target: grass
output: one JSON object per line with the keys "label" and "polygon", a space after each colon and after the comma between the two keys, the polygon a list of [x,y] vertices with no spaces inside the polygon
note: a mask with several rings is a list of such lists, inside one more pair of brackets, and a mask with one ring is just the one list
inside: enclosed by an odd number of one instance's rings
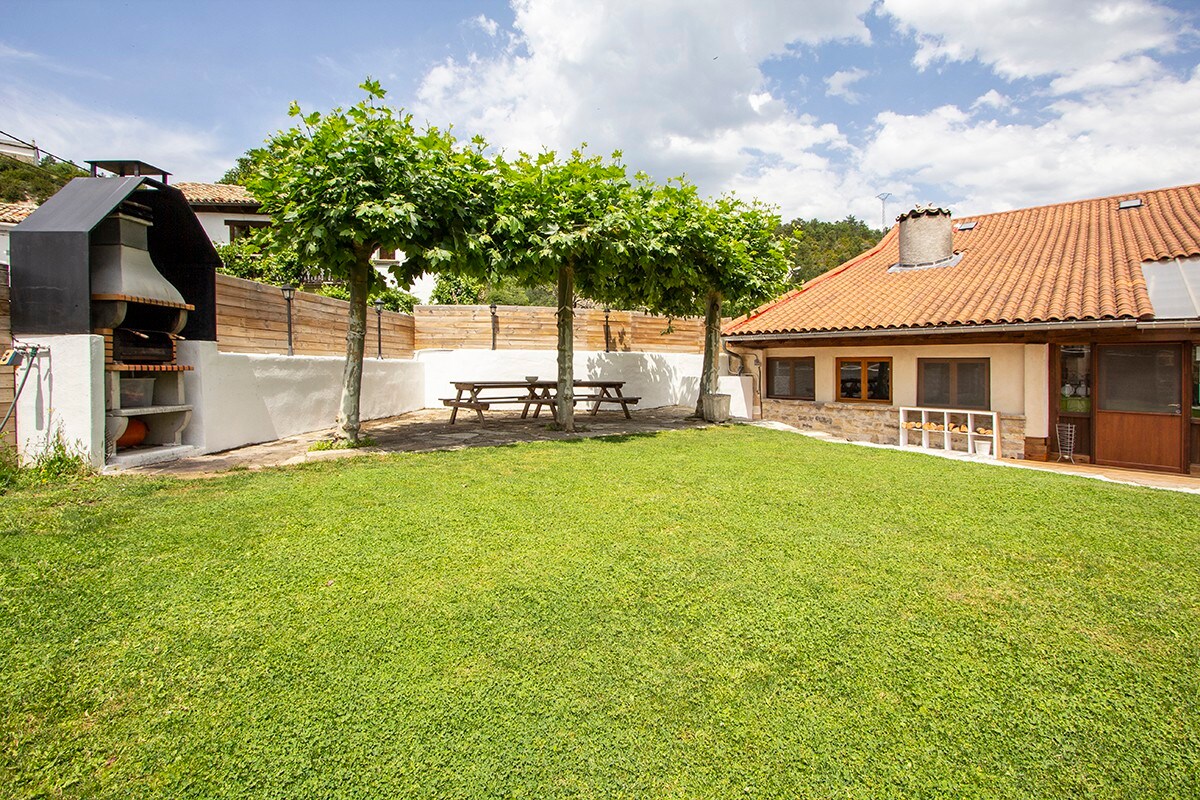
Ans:
{"label": "grass", "polygon": [[830,444],[767,430],[736,427],[660,435],[356,459],[189,482],[111,477],[9,492],[0,508],[0,792],[6,796],[171,797],[1184,797],[1200,792],[1200,497]]}

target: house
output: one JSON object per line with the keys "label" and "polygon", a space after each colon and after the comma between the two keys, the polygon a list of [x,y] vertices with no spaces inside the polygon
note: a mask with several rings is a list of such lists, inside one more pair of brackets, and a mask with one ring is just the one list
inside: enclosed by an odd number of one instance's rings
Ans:
{"label": "house", "polygon": [[875,248],[724,327],[725,342],[753,375],[760,416],[857,440],[896,444],[903,438],[921,445],[962,449],[988,414],[994,414],[998,456],[1044,460],[1072,450],[1074,459],[1115,466],[1179,472],[1200,471],[1200,184],[953,219],[946,208],[918,208],[906,213]]}
{"label": "house", "polygon": [[[189,204],[214,243],[226,244],[248,234],[255,228],[269,226],[270,216],[260,212],[260,204],[245,187],[233,184],[217,184],[193,182],[179,182],[174,185],[182,191]],[[395,250],[380,249],[373,254],[372,264],[388,285],[394,285],[395,281],[389,271],[390,267],[399,264],[403,256]],[[331,282],[325,275],[313,274],[311,283],[316,284]]]}
{"label": "house", "polygon": [[270,222],[270,216],[259,212],[260,204],[243,186],[232,184],[218,184],[191,182],[178,182],[174,185],[181,191],[212,241],[218,244],[226,244],[248,233],[254,228],[267,226]]}
{"label": "house", "polygon": [[27,217],[37,208],[37,204],[32,202],[0,202],[0,266],[7,268],[11,262],[10,257],[9,232],[19,223]]}

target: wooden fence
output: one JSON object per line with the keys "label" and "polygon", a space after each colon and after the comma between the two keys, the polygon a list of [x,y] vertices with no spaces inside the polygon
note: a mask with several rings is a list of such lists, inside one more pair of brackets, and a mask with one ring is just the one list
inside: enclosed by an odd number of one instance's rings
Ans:
{"label": "wooden fence", "polygon": [[[415,349],[491,349],[494,328],[496,349],[555,350],[557,339],[556,309],[544,307],[498,306],[494,320],[487,306],[435,306],[415,307]],[[603,309],[575,309],[574,326],[574,346],[578,350],[614,351],[703,352],[703,320],[698,318],[671,319],[636,312],[616,311],[609,312],[607,344]]]}
{"label": "wooden fence", "polygon": [[[409,358],[419,349],[491,349],[494,325],[496,349],[555,350],[557,333],[555,309],[544,307],[498,306],[494,322],[488,306],[436,306],[416,306],[413,316],[386,311],[378,318],[373,308],[368,310],[366,354],[373,357],[378,351],[380,337],[385,358]],[[287,352],[287,305],[278,287],[218,274],[217,279],[217,339],[222,352],[275,353]],[[699,318],[672,319],[628,311],[610,311],[606,347],[605,316],[601,309],[575,309],[575,347],[580,350],[615,351],[703,352],[703,321]],[[299,291],[292,302],[294,352],[304,355],[344,355],[348,304],[344,301]]]}
{"label": "wooden fence", "polygon": [[[216,283],[217,335],[220,351],[243,353],[287,353],[287,303],[278,287],[218,274]],[[292,302],[293,350],[298,355],[344,355],[347,326],[347,302],[310,293],[297,291]],[[410,315],[387,311],[378,316],[373,308],[368,308],[366,347],[366,355],[375,356],[381,339],[383,356],[391,358],[411,358],[413,354],[414,320]]]}

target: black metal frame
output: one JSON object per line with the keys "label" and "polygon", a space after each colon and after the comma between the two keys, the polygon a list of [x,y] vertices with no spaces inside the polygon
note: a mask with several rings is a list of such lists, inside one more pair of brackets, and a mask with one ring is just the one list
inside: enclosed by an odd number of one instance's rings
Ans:
{"label": "black metal frame", "polygon": [[215,273],[221,261],[203,228],[180,190],[144,176],[105,178],[75,178],[10,232],[12,329],[15,335],[92,333],[89,247],[91,231],[106,217],[130,200],[149,209],[153,225],[148,232],[149,256],[160,273],[179,290],[186,302],[194,306],[180,335],[186,339],[216,341]]}

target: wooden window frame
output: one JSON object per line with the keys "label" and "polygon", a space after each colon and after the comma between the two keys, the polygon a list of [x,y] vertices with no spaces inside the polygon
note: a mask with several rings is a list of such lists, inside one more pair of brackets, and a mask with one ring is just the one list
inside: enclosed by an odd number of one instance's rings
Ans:
{"label": "wooden window frame", "polygon": [[229,238],[231,242],[249,235],[251,230],[268,227],[271,225],[270,220],[240,220],[226,219],[224,222],[229,232]]}
{"label": "wooden window frame", "polygon": [[[935,358],[917,358],[917,405],[922,407],[951,408],[959,408],[972,410],[991,411],[990,374],[990,357],[966,358]],[[982,364],[985,369],[985,405],[976,407],[963,405],[958,402],[957,382],[958,378],[956,365],[970,363]],[[925,397],[924,376],[925,367],[931,363],[944,363],[950,365],[950,388],[951,402],[945,405],[929,403]]]}
{"label": "wooden window frame", "polygon": [[[865,403],[891,405],[894,392],[894,374],[892,357],[840,357],[835,360],[835,373],[836,397],[839,402],[854,403]],[[888,397],[884,399],[878,399],[847,397],[842,394],[841,368],[843,364],[855,364],[859,364],[863,376],[862,393],[866,394],[865,378],[869,363],[888,363]]]}
{"label": "wooden window frame", "polygon": [[[765,396],[770,399],[777,399],[815,401],[815,383],[816,376],[815,357],[811,356],[804,357],[768,357],[766,375],[767,390]],[[774,384],[772,370],[772,363],[785,362],[810,362],[812,366],[814,381],[812,397],[806,397],[795,394],[795,376],[794,365],[791,374],[791,394],[783,395],[777,395],[773,393]]]}

